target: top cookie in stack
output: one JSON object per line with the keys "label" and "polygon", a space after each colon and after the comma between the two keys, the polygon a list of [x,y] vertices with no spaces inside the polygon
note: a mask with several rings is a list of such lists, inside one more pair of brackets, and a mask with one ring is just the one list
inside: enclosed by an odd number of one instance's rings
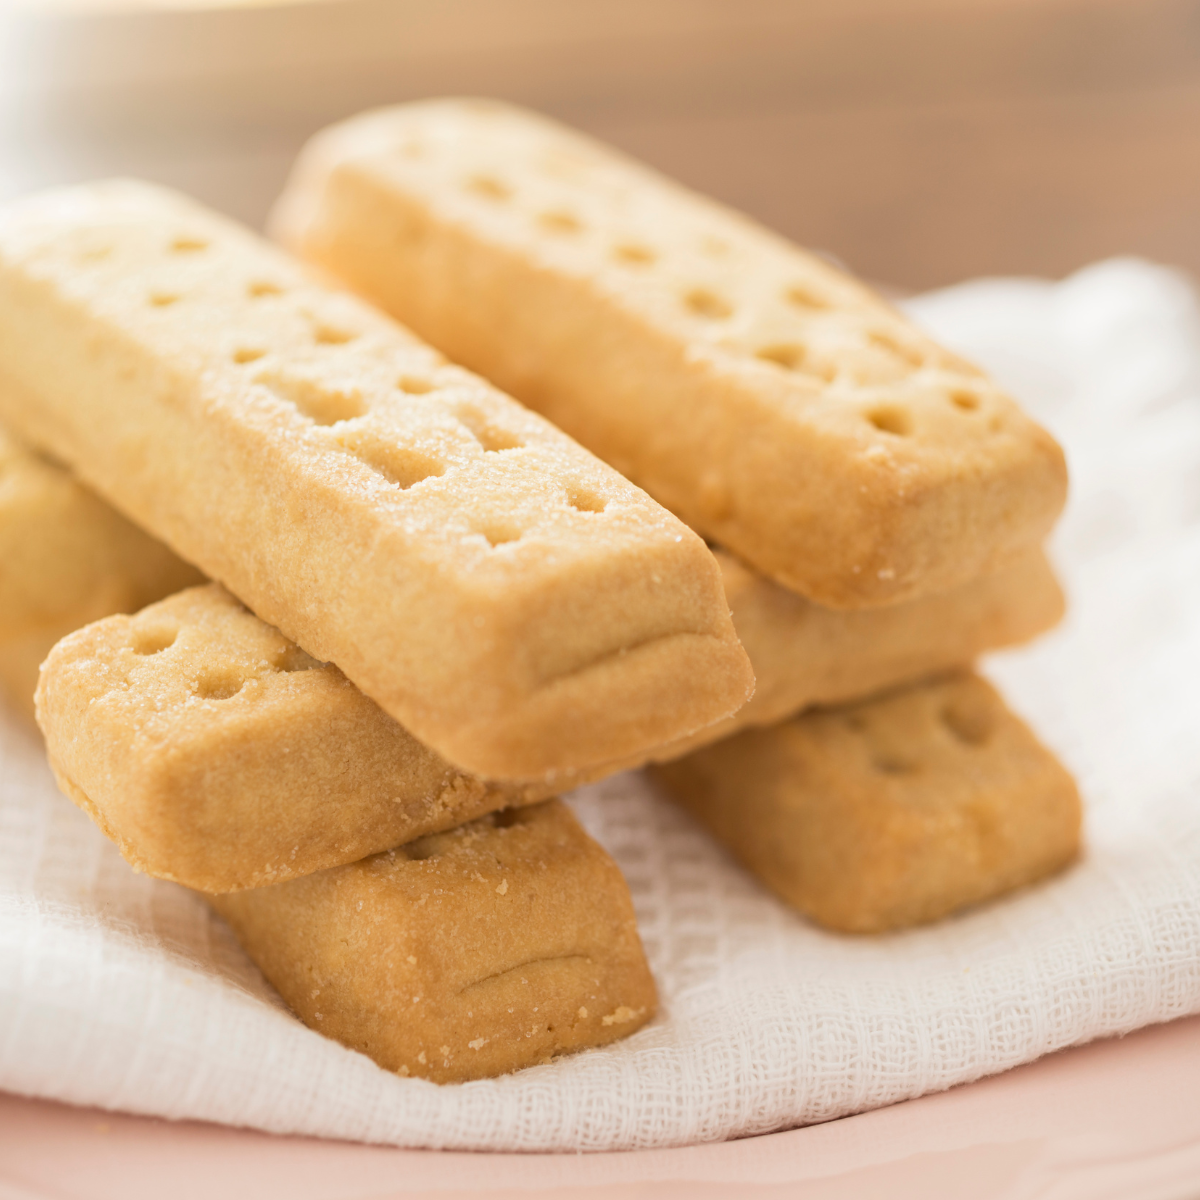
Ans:
{"label": "top cookie in stack", "polygon": [[701,532],[784,586],[831,608],[873,608],[947,590],[995,570],[1045,536],[1065,502],[1064,458],[1056,442],[983,374],[932,343],[907,320],[849,277],[751,222],[550,121],[490,102],[451,100],[416,104],[364,115],[320,134],[304,153],[274,222],[283,240],[391,312],[453,358],[490,378],[569,432]]}

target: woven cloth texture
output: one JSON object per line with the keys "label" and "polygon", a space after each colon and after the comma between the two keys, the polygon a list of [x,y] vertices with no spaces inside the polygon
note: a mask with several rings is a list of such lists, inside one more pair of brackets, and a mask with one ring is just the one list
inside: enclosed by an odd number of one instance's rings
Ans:
{"label": "woven cloth texture", "polygon": [[993,657],[984,668],[1078,776],[1088,806],[1083,862],[1056,880],[932,927],[880,938],[850,938],[823,933],[783,907],[636,773],[576,792],[575,810],[626,872],[663,1000],[659,1018],[628,1041],[499,1079],[445,1087],[395,1076],[303,1027],[287,1011],[204,902],[182,888],[134,874],[90,821],[55,789],[37,738],[13,717],[0,718],[0,1089],[83,1105],[405,1146],[518,1150],[594,1150],[667,1146],[754,1134],[857,1112],[995,1073],[1058,1048],[1200,1011],[1200,342],[1200,314],[1188,283],[1174,273],[1134,260],[1110,260],[1060,282],[986,280],[914,299],[908,310],[944,341],[994,371],[1067,445],[1074,485],[1069,507],[1052,547],[1073,604],[1065,626],[1030,648]]}

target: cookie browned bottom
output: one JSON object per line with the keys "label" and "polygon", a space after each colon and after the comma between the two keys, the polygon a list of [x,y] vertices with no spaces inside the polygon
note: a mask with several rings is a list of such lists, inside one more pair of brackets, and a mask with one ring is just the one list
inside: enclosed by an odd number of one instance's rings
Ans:
{"label": "cookie browned bottom", "polygon": [[809,713],[775,727],[748,731],[654,771],[669,791],[779,897],[826,927],[847,932],[879,932],[927,922],[1042,878],[1069,863],[1079,852],[1081,803],[1073,778],[990,686],[974,674],[960,673],[852,705]]}
{"label": "cookie browned bottom", "polygon": [[732,716],[654,754],[654,761],[665,761],[727,737],[741,729],[773,724],[810,707],[850,702],[970,664],[985,652],[1026,642],[1056,625],[1065,611],[1064,596],[1044,551],[1035,548],[1024,552],[1002,570],[950,590],[884,608],[852,611],[827,609],[777,585],[723,550],[715,550],[736,630],[757,676],[754,696]]}
{"label": "cookie browned bottom", "polygon": [[458,829],[299,880],[210,899],[271,983],[307,1026],[369,1056],[386,1069],[443,1083],[495,1076],[620,1039],[646,1024],[657,1008],[656,989],[640,942],[628,889],[618,868],[560,801],[485,817]]}

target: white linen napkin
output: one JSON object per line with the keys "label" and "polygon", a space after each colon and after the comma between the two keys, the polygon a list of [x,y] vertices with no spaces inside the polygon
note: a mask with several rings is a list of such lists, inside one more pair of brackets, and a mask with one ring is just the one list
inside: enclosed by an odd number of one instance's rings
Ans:
{"label": "white linen napkin", "polygon": [[12,717],[0,719],[0,1089],[84,1105],[406,1146],[519,1150],[601,1150],[666,1146],[753,1134],[860,1111],[1000,1071],[1055,1049],[1200,1010],[1200,313],[1184,279],[1144,263],[1121,259],[1087,269],[1063,283],[987,280],[915,299],[907,308],[944,341],[990,368],[1065,442],[1073,473],[1073,497],[1054,547],[1073,605],[1066,626],[1031,649],[994,658],[987,670],[1077,774],[1088,804],[1086,858],[1054,881],[927,929],[872,939],[822,933],[783,907],[635,773],[575,793],[575,809],[626,871],[664,1004],[656,1022],[625,1042],[500,1079],[446,1087],[393,1076],[294,1020],[202,901],[182,888],[134,874],[90,821],[55,790],[36,736]]}

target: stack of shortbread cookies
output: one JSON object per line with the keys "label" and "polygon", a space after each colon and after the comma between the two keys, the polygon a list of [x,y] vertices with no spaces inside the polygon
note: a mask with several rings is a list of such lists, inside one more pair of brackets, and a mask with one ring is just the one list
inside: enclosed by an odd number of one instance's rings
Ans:
{"label": "stack of shortbread cookies", "polygon": [[124,181],[35,196],[0,213],[0,416],[14,435],[0,442],[0,660],[14,646],[6,683],[28,697],[31,665],[60,636],[41,668],[36,710],[58,781],[139,870],[203,891],[301,1020],[398,1072],[446,1082],[501,1073],[630,1034],[654,1015],[656,996],[621,873],[554,796],[576,784],[643,763],[781,898],[831,928],[873,932],[931,919],[1048,874],[1078,853],[1079,800],[1071,778],[968,665],[982,652],[1030,639],[1059,620],[1063,598],[1040,546],[1063,504],[1066,474],[1058,445],[978,371],[938,348],[858,283],[756,227],[559,127],[497,104],[449,100],[370,114],[319,136],[303,156],[274,221],[277,235],[309,267],[176,194]]}
{"label": "stack of shortbread cookies", "polygon": [[[274,219],[281,241],[566,430],[717,545],[736,626],[758,675],[757,697],[720,730],[766,725],[659,770],[664,784],[781,897],[831,927],[868,932],[930,919],[1042,875],[1077,853],[1080,803],[1071,779],[981,680],[962,674],[913,683],[1049,628],[1061,615],[1061,597],[1039,548],[1065,503],[1066,470],[1061,448],[983,373],[937,346],[865,287],[754,224],[553,123],[490,101],[434,101],[366,114],[320,134],[304,152]],[[857,699],[904,685],[908,687],[841,711],[796,718],[805,707]]]}

